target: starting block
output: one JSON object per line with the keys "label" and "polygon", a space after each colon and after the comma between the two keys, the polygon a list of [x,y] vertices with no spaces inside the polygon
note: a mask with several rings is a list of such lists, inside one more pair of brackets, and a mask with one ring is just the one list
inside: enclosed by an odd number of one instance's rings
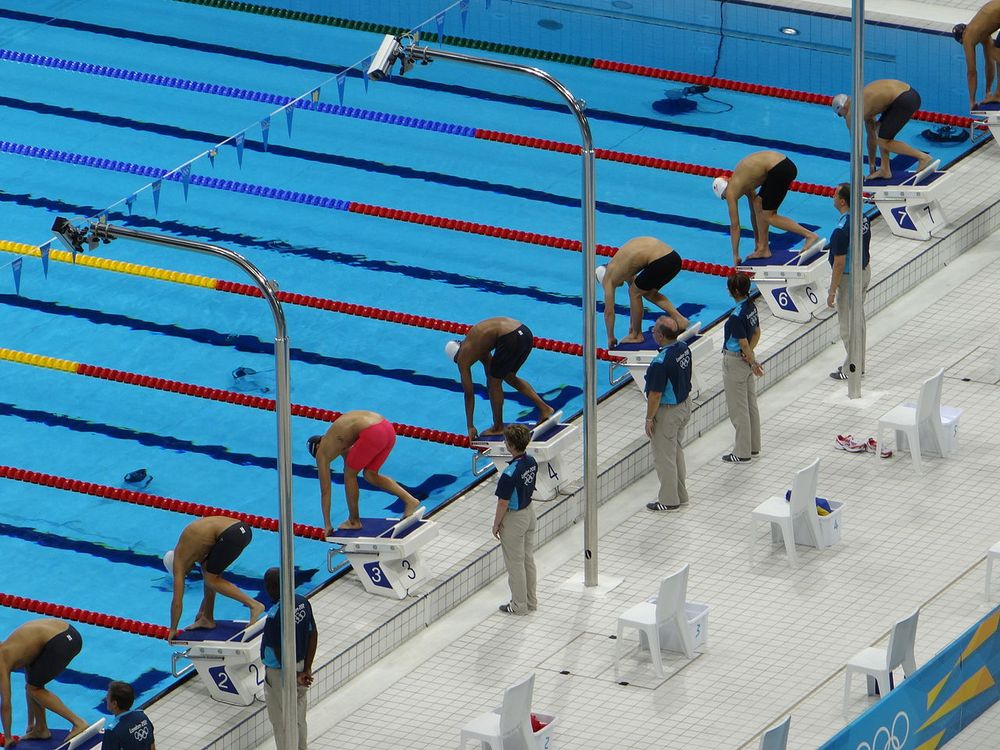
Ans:
{"label": "starting block", "polygon": [[426,509],[422,506],[412,515],[405,518],[361,518],[362,529],[337,529],[326,539],[338,548],[328,550],[327,565],[330,572],[336,570],[332,560],[339,552],[345,554],[368,593],[403,599],[431,577],[419,551],[437,537],[439,531],[435,522],[422,519]]}
{"label": "starting block", "polygon": [[[645,392],[645,375],[649,365],[656,356],[660,349],[652,337],[652,330],[644,332],[644,342],[618,344],[614,350],[609,350],[609,354],[625,360],[620,364],[613,362],[610,371],[611,384],[616,385],[629,375],[641,392]],[[700,335],[701,327],[700,321],[695,321],[679,335],[677,340],[687,342],[692,354],[692,380],[690,397],[695,398],[700,394],[701,386],[698,376],[699,368],[696,364],[711,348],[711,340],[708,336]],[[616,376],[615,371],[621,367],[627,368],[627,375]]]}
{"label": "starting block", "polygon": [[940,198],[947,189],[948,173],[936,170],[941,160],[936,160],[918,173],[898,173],[888,180],[879,179],[864,181],[864,194],[874,201],[894,236],[927,241],[934,231],[947,226],[948,220],[940,204]]}
{"label": "starting block", "polygon": [[[181,632],[173,643],[184,648],[172,654],[171,672],[177,678],[191,669],[195,669],[214,700],[231,705],[250,706],[258,696],[263,699],[264,670],[260,657],[260,638],[267,618],[263,617],[249,627],[246,622],[218,620],[214,629],[199,629]],[[182,658],[192,662],[187,666],[178,670],[178,663]]]}
{"label": "starting block", "polygon": [[102,718],[92,724],[85,730],[71,739],[65,739],[70,730],[62,729],[51,729],[51,738],[43,739],[21,740],[15,747],[25,750],[91,750],[100,747],[103,741],[103,730],[106,720]]}
{"label": "starting block", "polygon": [[[538,467],[536,478],[534,499],[541,501],[548,501],[556,498],[562,479],[562,455],[569,448],[578,444],[579,426],[560,422],[562,411],[556,411],[552,416],[532,429],[531,439],[526,452],[536,460]],[[507,449],[502,435],[478,436],[473,443],[473,475],[480,476],[493,466],[502,473],[511,458],[511,454]],[[482,457],[491,458],[491,464],[480,464]]]}
{"label": "starting block", "polygon": [[740,270],[750,273],[762,296],[775,317],[801,323],[808,323],[816,312],[826,309],[826,293],[831,273],[830,266],[822,252],[828,243],[825,237],[799,254],[794,254],[783,264],[757,264],[741,266]]}
{"label": "starting block", "polygon": [[974,120],[973,129],[973,140],[976,140],[976,130],[980,129],[984,126],[991,132],[995,140],[1000,141],[1000,103],[990,102],[992,103],[979,103],[971,113]]}

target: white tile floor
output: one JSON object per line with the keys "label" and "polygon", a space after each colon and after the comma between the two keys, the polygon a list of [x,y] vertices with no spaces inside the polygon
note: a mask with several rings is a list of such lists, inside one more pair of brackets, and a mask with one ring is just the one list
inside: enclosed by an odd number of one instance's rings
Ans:
{"label": "white tile floor", "polygon": [[[559,715],[554,747],[591,748],[674,747],[711,748],[756,747],[759,732],[792,711],[791,747],[815,747],[841,727],[842,664],[853,652],[884,637],[892,620],[920,603],[924,605],[916,649],[921,663],[987,610],[982,594],[982,554],[1000,535],[994,508],[1000,470],[992,427],[1000,417],[995,331],[998,235],[960,257],[961,250],[1000,227],[1000,185],[982,182],[1000,166],[1000,148],[992,145],[956,167],[949,207],[957,228],[944,242],[919,244],[889,237],[880,222],[875,225],[875,279],[870,298],[869,371],[861,404],[847,401],[843,386],[826,377],[844,356],[836,339],[836,321],[807,328],[763,316],[762,356],[770,363],[763,397],[765,454],[750,466],[724,467],[717,459],[731,444],[729,424],[709,429],[721,407],[718,361],[701,362],[703,435],[687,448],[692,508],[680,514],[657,517],[641,507],[655,493],[655,479],[648,475],[601,507],[600,589],[584,592],[568,584],[580,571],[581,530],[577,526],[551,540],[538,552],[541,609],[530,617],[512,619],[494,611],[508,594],[501,579],[472,594],[499,571],[495,544],[488,536],[492,483],[477,488],[442,515],[442,538],[428,554],[441,586],[422,599],[399,602],[366,596],[350,574],[313,601],[320,627],[321,693],[337,692],[310,711],[311,747],[454,748],[463,723],[498,704],[503,688],[528,671],[536,671],[535,706]],[[635,658],[623,663],[619,685],[610,667],[616,614],[653,593],[660,576],[686,562],[692,564],[688,598],[711,604],[709,649],[695,661],[671,660],[663,683]],[[849,455],[832,449],[833,434],[874,434],[877,415],[916,395],[920,378],[947,366],[944,401],[964,409],[957,456],[928,462],[922,476],[914,476],[906,456],[880,463],[870,456]],[[847,503],[843,543],[823,553],[800,547],[801,567],[790,570],[779,547],[772,551],[763,530],[753,543],[756,562],[749,564],[749,510],[768,495],[788,486],[792,473],[816,456],[822,457],[819,493]],[[157,726],[169,726],[160,748],[255,748],[267,728],[260,712],[211,704],[199,686],[190,682],[150,709]],[[632,457],[607,479],[627,483],[634,468],[649,465],[641,429],[642,400],[630,387],[600,407],[599,457],[602,467]],[[950,0],[937,6],[906,0],[869,0],[869,13],[942,27],[971,16],[972,0]],[[984,717],[951,746],[984,747],[973,739],[989,721],[1000,728],[1000,710]],[[549,505],[549,526],[575,515],[574,502]],[[943,258],[953,259],[948,267],[898,301],[896,292],[932,275]],[[567,472],[579,478],[582,462],[578,451],[567,457]],[[860,712],[866,700],[860,687],[852,709]]]}

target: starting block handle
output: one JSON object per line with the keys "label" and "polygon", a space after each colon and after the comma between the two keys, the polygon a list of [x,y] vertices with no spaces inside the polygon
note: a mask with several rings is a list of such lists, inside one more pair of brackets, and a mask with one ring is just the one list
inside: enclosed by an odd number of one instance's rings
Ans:
{"label": "starting block handle", "polygon": [[912,184],[917,185],[927,176],[934,173],[941,163],[940,159],[935,159],[926,167],[915,174]]}
{"label": "starting block handle", "polygon": [[472,459],[472,472],[475,477],[483,476],[489,469],[493,467],[493,463],[490,459],[487,464],[483,465],[481,463],[482,458],[488,458],[478,451],[473,450]]}
{"label": "starting block handle", "polygon": [[798,256],[800,265],[811,259],[824,250],[828,243],[827,238],[821,238],[802,251]]}
{"label": "starting block handle", "polygon": [[188,654],[188,650],[182,651],[175,651],[172,653],[171,664],[171,672],[174,677],[180,677],[192,670],[195,669],[194,663],[190,663],[182,669],[178,670],[178,662],[182,659],[187,658]]}
{"label": "starting block handle", "polygon": [[687,341],[697,335],[701,329],[701,321],[695,321],[688,326],[685,330],[678,335],[677,340],[680,341]]}

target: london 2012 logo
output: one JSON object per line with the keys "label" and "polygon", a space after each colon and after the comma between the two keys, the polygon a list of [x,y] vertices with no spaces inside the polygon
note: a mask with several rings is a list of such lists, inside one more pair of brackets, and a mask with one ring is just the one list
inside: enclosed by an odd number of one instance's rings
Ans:
{"label": "london 2012 logo", "polygon": [[129,728],[129,732],[133,736],[135,740],[141,742],[149,737],[150,729],[148,721],[144,720],[139,724]]}
{"label": "london 2012 logo", "polygon": [[871,742],[863,741],[858,744],[856,750],[904,750],[909,733],[910,722],[908,716],[903,710],[895,715],[890,727],[880,726],[876,731]]}

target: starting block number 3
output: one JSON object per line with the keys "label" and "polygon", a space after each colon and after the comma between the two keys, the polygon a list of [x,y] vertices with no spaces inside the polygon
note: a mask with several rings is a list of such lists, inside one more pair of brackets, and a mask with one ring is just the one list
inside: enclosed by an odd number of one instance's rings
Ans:
{"label": "starting block number 3", "polygon": [[[376,562],[367,563],[362,566],[369,577],[373,585],[384,588],[393,588],[387,577],[377,560]],[[404,559],[400,561],[400,566],[405,572],[406,577],[413,581],[417,578],[417,574],[409,560]]]}

